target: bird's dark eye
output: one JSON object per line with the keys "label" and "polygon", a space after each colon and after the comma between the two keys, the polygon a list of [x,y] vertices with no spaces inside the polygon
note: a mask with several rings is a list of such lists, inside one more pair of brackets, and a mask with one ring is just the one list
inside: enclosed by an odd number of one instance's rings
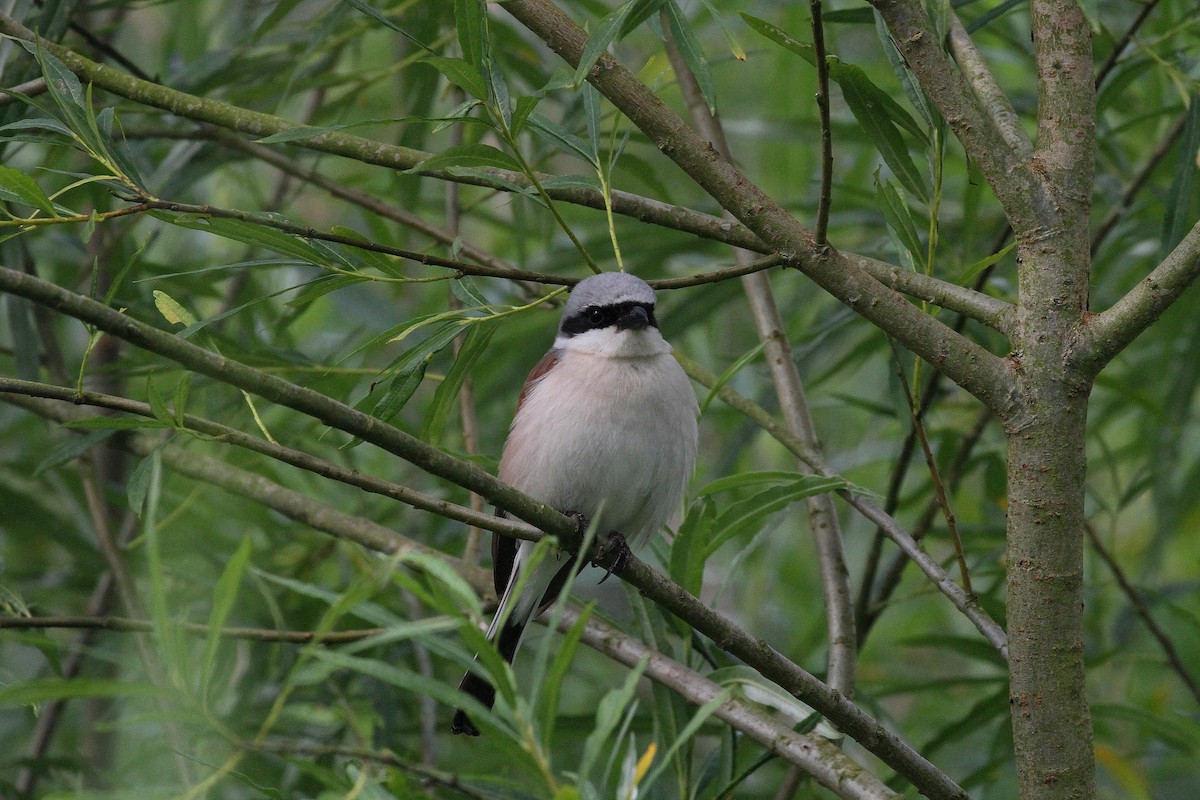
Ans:
{"label": "bird's dark eye", "polygon": [[590,322],[598,325],[604,322],[606,318],[606,314],[602,308],[593,306],[587,309],[585,313]]}

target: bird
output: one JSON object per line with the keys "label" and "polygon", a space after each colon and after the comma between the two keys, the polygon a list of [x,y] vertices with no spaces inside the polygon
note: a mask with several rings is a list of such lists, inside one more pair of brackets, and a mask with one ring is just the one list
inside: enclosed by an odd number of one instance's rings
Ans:
{"label": "bird", "polygon": [[[625,272],[601,272],[579,282],[570,293],[552,348],[532,369],[520,393],[499,466],[498,478],[576,520],[581,530],[593,525],[597,535],[608,534],[604,545],[609,571],[620,572],[629,553],[640,548],[679,512],[696,460],[698,404],[689,380],[659,330],[653,289],[640,278]],[[500,602],[486,636],[511,665],[526,626],[558,597],[577,560],[546,557],[536,564],[517,592],[536,544],[493,533],[493,579]],[[495,699],[495,686],[474,671],[468,671],[458,688],[490,709]],[[481,732],[460,708],[453,717],[452,733],[476,736]]]}

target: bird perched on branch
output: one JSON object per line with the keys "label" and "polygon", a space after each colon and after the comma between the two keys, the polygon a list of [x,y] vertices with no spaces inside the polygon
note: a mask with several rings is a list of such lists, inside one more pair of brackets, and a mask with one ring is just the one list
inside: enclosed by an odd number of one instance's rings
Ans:
{"label": "bird perched on branch", "polygon": [[[499,468],[499,478],[525,493],[575,518],[583,528],[590,522],[604,540],[605,562],[619,572],[628,553],[643,546],[678,510],[694,466],[697,443],[697,402],[690,383],[658,329],[653,289],[642,280],[626,273],[608,272],[583,279],[570,294],[553,347],[533,369],[522,388]],[[524,579],[520,592],[515,589],[528,567],[535,543],[493,534],[494,582],[501,601],[487,634],[505,660],[511,664],[526,626],[559,595],[576,559],[543,558]],[[465,675],[459,688],[490,709],[495,700],[495,687],[473,670]],[[479,731],[462,709],[453,718],[452,732],[479,735]]]}

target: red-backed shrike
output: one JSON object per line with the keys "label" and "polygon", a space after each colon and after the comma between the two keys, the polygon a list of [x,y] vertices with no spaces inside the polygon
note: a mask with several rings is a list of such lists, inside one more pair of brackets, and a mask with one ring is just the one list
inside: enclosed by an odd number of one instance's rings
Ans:
{"label": "red-backed shrike", "polygon": [[[657,327],[654,292],[644,281],[629,274],[613,272],[591,276],[578,284],[569,297],[553,348],[532,370],[521,392],[499,468],[499,478],[559,511],[587,518],[599,533],[608,533],[608,546],[639,548],[678,511],[696,458],[698,404],[688,379]],[[534,543],[493,534],[494,581],[500,604],[487,635],[510,664],[528,623],[557,598],[575,562],[546,557],[537,564],[518,593],[514,589],[533,553]],[[474,672],[468,672],[459,687],[490,709],[496,696],[494,686]],[[478,729],[461,709],[453,718],[452,732],[479,735]]]}

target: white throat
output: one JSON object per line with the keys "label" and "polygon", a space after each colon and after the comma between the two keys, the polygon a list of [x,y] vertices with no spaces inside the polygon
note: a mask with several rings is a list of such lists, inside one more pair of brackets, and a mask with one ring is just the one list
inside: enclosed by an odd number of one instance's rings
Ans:
{"label": "white throat", "polygon": [[572,351],[610,358],[641,358],[672,352],[672,346],[665,341],[657,328],[649,326],[639,330],[619,330],[614,327],[591,330],[571,336],[558,335],[553,346],[555,350]]}

